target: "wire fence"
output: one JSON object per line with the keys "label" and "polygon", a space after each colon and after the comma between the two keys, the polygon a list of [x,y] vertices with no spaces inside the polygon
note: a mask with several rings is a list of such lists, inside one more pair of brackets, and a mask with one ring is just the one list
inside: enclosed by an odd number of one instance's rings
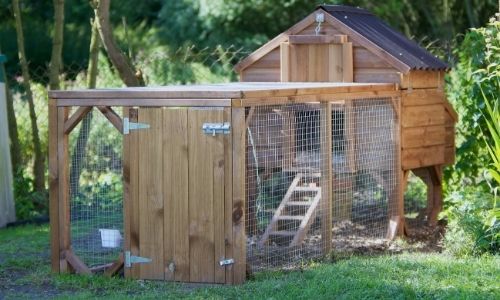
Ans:
{"label": "wire fence", "polygon": [[[325,245],[339,251],[375,247],[385,244],[390,217],[396,214],[397,182],[397,147],[399,140],[399,130],[391,99],[362,99],[332,103],[331,119],[332,137],[325,137],[324,113],[317,103],[268,106],[247,109],[247,174],[246,178],[247,200],[246,228],[248,261],[254,270],[278,267],[290,267],[323,254]],[[332,186],[332,211],[328,212],[323,174],[329,166],[333,171],[333,181],[325,183]],[[332,216],[331,224],[325,217],[329,212]],[[325,234],[331,232],[332,240],[326,240]],[[332,148],[328,150],[328,139],[331,139]]]}
{"label": "wire fence", "polygon": [[[141,70],[147,86],[158,85],[228,82],[237,80],[236,75],[232,70],[232,65],[250,52],[240,48],[231,47],[225,48],[221,47],[197,49],[194,45],[180,48],[175,51],[163,51],[159,50],[138,52],[133,61],[137,69]],[[36,122],[36,127],[39,132],[41,153],[47,158],[48,144],[48,69],[44,67],[30,68],[30,75],[31,79],[30,84],[33,97],[33,104],[36,115],[34,119],[30,117],[29,108],[29,103],[20,68],[8,68],[17,70],[7,74],[7,82],[9,89],[8,99],[12,102],[16,127],[14,129],[14,122],[10,122],[11,130],[11,140],[16,139],[17,149],[17,169],[23,172],[15,175],[19,179],[25,178],[31,181],[34,177],[33,166],[35,151],[32,121]],[[87,63],[66,63],[61,77],[61,89],[86,89]],[[124,86],[118,75],[104,55],[100,55],[98,65],[97,88],[122,87]],[[46,203],[45,208],[40,210],[46,214]],[[47,184],[47,172],[44,179]],[[47,166],[47,159],[44,160]]]}

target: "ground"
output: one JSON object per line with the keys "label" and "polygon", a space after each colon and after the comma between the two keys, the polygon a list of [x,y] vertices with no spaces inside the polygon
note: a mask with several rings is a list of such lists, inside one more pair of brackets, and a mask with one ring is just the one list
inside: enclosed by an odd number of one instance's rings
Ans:
{"label": "ground", "polygon": [[[368,298],[393,299],[414,298],[434,299],[438,298],[481,299],[500,299],[500,256],[487,256],[476,258],[458,259],[439,252],[439,248],[427,245],[421,241],[398,242],[389,249],[369,255],[349,252],[335,253],[321,262],[311,262],[296,270],[283,272],[261,272],[242,286],[198,286],[150,281],[127,280],[120,278],[107,278],[100,276],[55,275],[50,273],[48,225],[36,226],[25,226],[0,230],[0,299],[45,298],[70,298],[74,299],[101,298],[210,298],[281,299],[300,298],[304,299],[339,298],[351,299]],[[413,242],[417,248],[408,245]],[[422,246],[422,251],[417,249]]]}

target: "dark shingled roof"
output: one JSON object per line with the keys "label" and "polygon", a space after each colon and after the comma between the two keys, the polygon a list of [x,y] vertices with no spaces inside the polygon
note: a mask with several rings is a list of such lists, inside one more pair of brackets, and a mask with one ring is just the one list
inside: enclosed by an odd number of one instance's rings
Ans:
{"label": "dark shingled roof", "polygon": [[347,6],[335,5],[320,5],[319,8],[327,12],[353,30],[357,32],[414,70],[447,70],[449,65],[437,58],[413,41],[409,39],[399,32],[395,30],[371,13],[365,9]]}

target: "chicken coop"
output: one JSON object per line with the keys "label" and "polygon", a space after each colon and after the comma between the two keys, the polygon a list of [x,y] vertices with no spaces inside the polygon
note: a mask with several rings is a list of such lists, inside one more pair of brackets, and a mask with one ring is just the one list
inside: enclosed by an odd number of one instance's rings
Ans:
{"label": "chicken coop", "polygon": [[453,162],[454,111],[444,97],[443,78],[447,66],[363,9],[321,5],[315,12],[244,59],[236,67],[242,82],[226,84],[62,91],[49,92],[49,161],[52,270],[56,272],[97,273],[112,275],[122,270],[126,278],[190,282],[240,284],[252,271],[292,268],[336,250],[382,244],[405,232],[407,211],[403,196],[408,175],[411,170],[428,184],[428,197],[423,218],[430,223],[436,222],[441,205],[441,174],[443,166]]}

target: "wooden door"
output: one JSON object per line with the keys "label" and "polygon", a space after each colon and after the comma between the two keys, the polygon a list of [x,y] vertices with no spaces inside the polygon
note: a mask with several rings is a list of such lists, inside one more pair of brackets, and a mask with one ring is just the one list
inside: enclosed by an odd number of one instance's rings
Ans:
{"label": "wooden door", "polygon": [[230,111],[217,108],[139,108],[136,114],[130,113],[131,121],[149,124],[150,128],[131,132],[126,143],[128,159],[130,163],[129,176],[130,186],[128,192],[125,221],[126,233],[125,250],[130,249],[132,255],[151,259],[152,263],[133,264],[126,272],[126,276],[134,278],[190,282],[226,283],[226,273],[231,266],[220,266],[219,261],[230,258],[226,256],[226,252],[230,252],[225,241],[226,235],[232,232],[225,222],[225,201],[232,196],[224,188],[232,186],[231,173],[231,164],[226,164],[227,155],[230,148],[231,134],[205,134],[202,129],[203,123],[215,123],[230,122]]}
{"label": "wooden door", "polygon": [[345,43],[318,43],[304,44],[282,43],[280,47],[281,79],[282,82],[353,82],[353,74],[352,43]]}

